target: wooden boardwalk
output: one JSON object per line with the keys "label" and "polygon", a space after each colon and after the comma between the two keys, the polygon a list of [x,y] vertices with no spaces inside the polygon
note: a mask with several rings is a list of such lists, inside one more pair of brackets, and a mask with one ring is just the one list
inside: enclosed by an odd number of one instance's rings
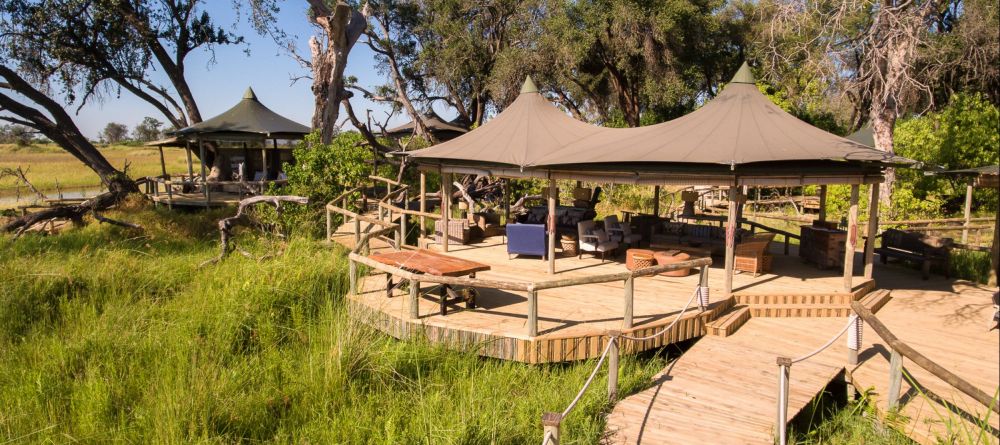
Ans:
{"label": "wooden boardwalk", "polygon": [[[992,313],[991,290],[966,282],[952,282],[936,277],[926,283],[914,278],[914,273],[901,274],[894,268],[881,268],[876,275],[879,282],[893,288],[892,299],[876,316],[900,339],[931,359],[991,395],[997,395],[1000,390],[1000,331],[986,332]],[[900,393],[902,397],[901,418],[896,420],[898,427],[918,443],[971,443],[1000,444],[1000,417],[921,368],[904,360],[904,377]],[[851,372],[860,391],[870,389],[874,405],[884,414],[889,380],[889,350],[883,341],[870,330],[866,329],[860,365]],[[920,386],[921,390],[914,388],[913,382]]]}

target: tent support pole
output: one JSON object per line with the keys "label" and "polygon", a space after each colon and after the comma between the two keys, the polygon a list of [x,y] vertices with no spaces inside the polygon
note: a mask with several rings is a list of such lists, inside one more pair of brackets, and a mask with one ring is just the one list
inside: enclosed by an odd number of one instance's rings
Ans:
{"label": "tent support pole", "polygon": [[440,170],[441,186],[440,194],[442,218],[441,217],[442,226],[441,230],[442,236],[442,248],[443,252],[449,252],[449,230],[450,206],[451,196],[450,189],[449,174],[446,175],[442,170]]}
{"label": "tent support pole", "polygon": [[852,281],[853,277],[853,270],[857,237],[858,204],[859,194],[859,184],[851,184],[850,202],[846,242],[845,248],[844,267],[843,273],[844,279],[844,292],[851,292],[853,285]]}
{"label": "tent support pole", "polygon": [[[427,210],[426,205],[426,174],[424,171],[420,171],[419,176],[419,191],[420,195],[419,200],[419,211],[424,214]],[[419,238],[425,238],[425,218],[422,214],[419,219],[419,227],[420,229]]]}
{"label": "tent support pole", "polygon": [[735,186],[730,186],[728,190],[729,194],[729,206],[726,230],[725,270],[724,292],[726,296],[730,296],[732,293],[735,255],[735,238],[737,230],[738,215],[739,187]]}
{"label": "tent support pole", "polygon": [[867,239],[864,248],[864,278],[869,279],[873,278],[874,250],[878,230],[880,191],[879,184],[871,184],[870,189],[868,222],[867,231]]}
{"label": "tent support pole", "polygon": [[818,221],[826,221],[826,212],[827,190],[827,185],[821,185],[819,193],[819,210]]}
{"label": "tent support pole", "polygon": [[193,180],[193,170],[192,151],[189,140],[185,140],[185,149],[187,158],[188,176],[189,180]]}
{"label": "tent support pole", "polygon": [[510,224],[510,205],[511,199],[510,195],[511,191],[510,184],[510,179],[505,178],[501,181],[503,181],[503,196],[504,201],[503,205],[504,215],[504,225]]}
{"label": "tent support pole", "polygon": [[555,179],[550,178],[548,189],[548,216],[547,220],[548,224],[548,244],[547,248],[548,264],[548,270],[549,274],[555,274],[555,248],[556,226],[556,212],[557,192]]}
{"label": "tent support pole", "polygon": [[660,210],[660,195],[661,187],[658,185],[654,187],[653,202],[653,213],[655,216],[659,216]]}
{"label": "tent support pole", "polygon": [[197,135],[196,142],[199,148],[200,155],[201,177],[202,187],[206,205],[207,206],[209,202],[209,191],[207,181],[205,158],[205,152],[204,145],[201,138],[200,134]]}
{"label": "tent support pole", "polygon": [[165,166],[165,162],[163,150],[163,146],[161,144],[158,148],[161,165],[161,172],[163,177],[166,178],[167,174]]}
{"label": "tent support pole", "polygon": [[967,184],[964,211],[964,227],[962,231],[961,240],[962,244],[967,244],[969,231],[968,227],[971,222],[971,209],[973,193],[973,181],[971,178]]}

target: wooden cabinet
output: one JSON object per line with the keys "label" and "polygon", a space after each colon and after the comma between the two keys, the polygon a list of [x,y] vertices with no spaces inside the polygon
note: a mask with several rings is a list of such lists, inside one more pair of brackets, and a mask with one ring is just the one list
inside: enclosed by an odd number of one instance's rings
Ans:
{"label": "wooden cabinet", "polygon": [[807,261],[813,263],[822,268],[843,266],[847,232],[842,230],[807,225],[801,227],[801,235],[799,255]]}

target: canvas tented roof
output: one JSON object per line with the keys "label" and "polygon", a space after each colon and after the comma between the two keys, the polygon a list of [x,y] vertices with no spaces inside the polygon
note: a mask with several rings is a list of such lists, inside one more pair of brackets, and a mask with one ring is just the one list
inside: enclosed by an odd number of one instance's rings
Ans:
{"label": "canvas tented roof", "polygon": [[517,99],[502,112],[482,126],[454,139],[420,150],[408,153],[411,158],[468,161],[481,164],[504,165],[519,167],[528,167],[537,165],[539,159],[574,142],[596,135],[605,129],[572,118],[552,104],[540,94],[532,79],[528,77],[524,83]]}
{"label": "canvas tented roof", "polygon": [[267,138],[301,138],[310,132],[310,128],[293,121],[274,112],[259,102],[252,88],[247,88],[242,100],[233,107],[219,115],[191,126],[178,130],[172,134],[180,136],[213,133],[246,133],[262,135]]}
{"label": "canvas tented roof", "polygon": [[[457,120],[446,121],[432,111],[427,113],[423,117],[424,124],[431,133],[448,133],[463,134],[469,131],[467,126]],[[384,135],[391,136],[404,136],[412,134],[416,123],[412,120],[403,124],[386,130]]]}

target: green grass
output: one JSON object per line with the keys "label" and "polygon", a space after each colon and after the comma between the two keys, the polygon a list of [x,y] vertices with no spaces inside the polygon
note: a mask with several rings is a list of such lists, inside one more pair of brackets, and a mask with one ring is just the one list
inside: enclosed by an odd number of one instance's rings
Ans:
{"label": "green grass", "polygon": [[[42,144],[25,147],[17,147],[12,144],[0,144],[0,167],[21,168],[27,169],[27,178],[36,187],[44,191],[54,191],[57,183],[61,189],[66,190],[100,186],[100,181],[96,174],[71,155],[54,144]],[[98,147],[112,165],[121,170],[128,161],[129,167],[128,174],[134,178],[161,174],[159,152],[154,147],[116,145],[107,147]],[[166,148],[163,153],[168,173],[187,172],[187,162],[184,149]],[[10,179],[0,182],[0,195],[11,195],[16,193],[15,185]],[[28,193],[22,187],[22,196]]]}
{"label": "green grass", "polygon": [[[343,306],[346,264],[343,253],[308,239],[292,239],[278,258],[261,262],[235,255],[216,266],[197,267],[216,253],[216,234],[210,230],[219,213],[182,214],[132,208],[128,213],[108,215],[146,225],[145,233],[93,224],[55,236],[28,235],[0,250],[0,407],[0,441],[59,442],[214,442],[255,441],[334,443],[523,443],[541,440],[540,413],[564,409],[586,378],[593,364],[537,366],[483,359],[470,354],[443,350],[419,340],[397,341],[349,320]],[[564,443],[597,443],[603,431],[604,383],[599,380],[564,426]],[[662,358],[626,359],[621,382],[625,393],[637,390],[666,362]],[[278,244],[245,234],[238,239],[252,252],[263,253]]]}

